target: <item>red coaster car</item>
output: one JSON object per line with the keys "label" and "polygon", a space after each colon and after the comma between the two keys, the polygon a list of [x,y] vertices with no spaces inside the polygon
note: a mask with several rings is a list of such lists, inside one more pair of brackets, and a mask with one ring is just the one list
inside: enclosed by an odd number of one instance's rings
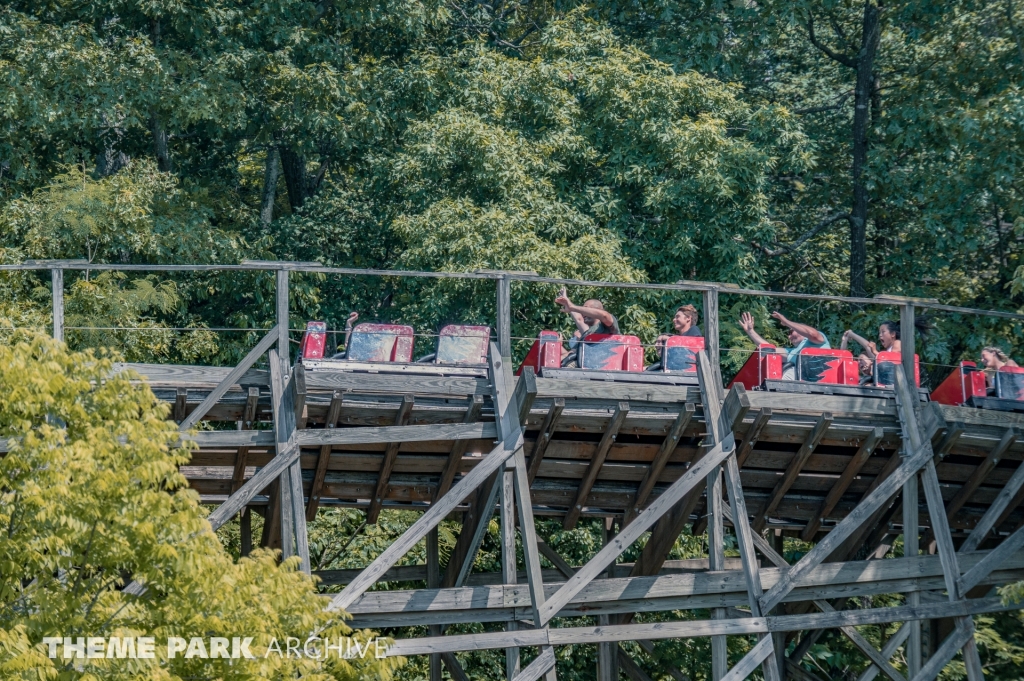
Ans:
{"label": "red coaster car", "polygon": [[984,373],[978,369],[974,362],[964,361],[931,393],[931,401],[954,406],[962,406],[970,404],[974,398],[986,398],[986,382]]}

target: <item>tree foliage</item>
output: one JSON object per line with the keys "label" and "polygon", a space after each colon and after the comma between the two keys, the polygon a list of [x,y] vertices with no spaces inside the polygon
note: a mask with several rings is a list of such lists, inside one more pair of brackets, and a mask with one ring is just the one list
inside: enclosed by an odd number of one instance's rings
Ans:
{"label": "tree foliage", "polygon": [[[11,449],[0,461],[0,521],[5,529],[0,539],[0,671],[5,679],[152,678],[262,678],[389,679],[397,661],[331,657],[322,661],[263,654],[273,638],[306,638],[320,628],[323,636],[367,638],[368,632],[355,633],[326,614],[310,579],[298,570],[295,558],[278,565],[274,554],[263,550],[236,562],[222,547],[205,519],[196,494],[186,488],[178,467],[190,457],[186,449],[171,449],[179,435],[166,416],[166,409],[145,386],[131,384],[127,375],[111,377],[112,359],[92,353],[68,353],[54,340],[21,336],[13,345],[0,346],[0,381],[6,388],[0,399],[0,438],[10,438]],[[48,636],[154,636],[158,642],[155,659],[50,659],[41,640]],[[253,636],[253,660],[167,658],[166,637],[209,637],[213,631],[217,636]],[[139,597],[121,589],[132,578],[146,587]]]}

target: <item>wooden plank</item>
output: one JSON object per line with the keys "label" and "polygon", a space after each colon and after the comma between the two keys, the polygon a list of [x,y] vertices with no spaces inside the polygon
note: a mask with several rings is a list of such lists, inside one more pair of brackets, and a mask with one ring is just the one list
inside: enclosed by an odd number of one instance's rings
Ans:
{"label": "wooden plank", "polygon": [[957,617],[1011,610],[1016,606],[1004,605],[999,598],[986,598],[955,602],[941,602],[912,607],[902,606],[882,608],[843,610],[832,613],[815,613],[766,617],[751,617],[731,620],[677,621],[598,627],[562,627],[545,630],[519,630],[512,636],[505,632],[445,636],[440,638],[398,639],[387,651],[387,657],[404,656],[446,651],[466,651],[504,648],[511,643],[520,646],[591,644],[642,639],[697,638],[721,635],[747,635],[766,634],[772,631],[796,631],[885,624],[890,622]]}
{"label": "wooden plank", "polygon": [[179,430],[187,431],[194,427],[202,418],[246,372],[257,360],[271,348],[278,339],[276,326],[244,357],[242,361],[229,372],[200,404],[180,423]]}
{"label": "wooden plank", "polygon": [[554,668],[556,660],[553,647],[547,646],[542,651],[538,657],[536,658],[515,677],[512,681],[535,681]]}
{"label": "wooden plank", "polygon": [[620,669],[629,677],[630,681],[653,681],[653,679],[636,663],[625,649],[619,645],[617,658]]}
{"label": "wooden plank", "polygon": [[705,478],[707,474],[734,450],[734,439],[730,434],[700,461],[693,466],[650,505],[628,526],[595,556],[546,602],[541,612],[540,625],[545,624],[577,593],[588,583],[595,578],[619,555],[639,537],[690,490]]}
{"label": "wooden plank", "polygon": [[960,548],[961,553],[976,551],[992,529],[996,527],[998,521],[1024,486],[1024,464],[1020,464],[976,526]]}
{"label": "wooden plank", "polygon": [[[315,429],[302,430],[297,433],[297,443],[302,447],[318,448],[327,445],[358,445],[388,443],[469,440],[494,440],[498,434],[494,423],[483,422],[467,424],[442,424],[391,426],[364,426],[351,428]],[[273,435],[268,431],[200,431],[192,433],[182,433],[182,439],[196,443],[201,449],[235,448],[240,446],[265,448],[273,445]]]}
{"label": "wooden plank", "polygon": [[[398,452],[399,442],[390,442],[387,447],[377,483],[376,489],[367,512],[367,520],[369,524],[375,524],[378,520]],[[403,395],[403,399],[395,418],[394,427],[404,427],[413,408],[415,399],[412,395]]]}
{"label": "wooden plank", "polygon": [[[282,474],[279,490],[281,494],[282,550],[286,559],[292,552],[291,539],[295,540],[295,554],[300,558],[300,569],[307,574],[311,572],[307,531],[304,512],[300,462],[296,456]],[[294,406],[293,402],[295,394],[290,385],[286,385],[283,373],[284,368],[274,349],[269,349],[268,355],[271,383],[272,400],[274,408],[276,450],[279,456],[293,447],[296,439],[296,427]]]}
{"label": "wooden plank", "polygon": [[[515,528],[514,477],[514,467],[510,470],[507,464],[501,474],[500,517],[501,560],[502,584],[513,585],[517,583],[517,561]],[[520,671],[520,650],[516,647],[506,648],[506,679],[513,679]],[[517,623],[513,621],[505,624],[506,631],[516,631]]]}
{"label": "wooden plank", "polygon": [[293,393],[296,427],[300,429],[305,429],[306,399],[306,394],[305,369],[301,363],[297,363],[292,368],[291,380],[289,382]]}
{"label": "wooden plank", "polygon": [[[231,492],[234,492],[243,484],[247,463],[249,448],[245,447],[240,447],[236,455],[232,479]],[[245,430],[250,429],[255,417],[259,396],[259,389],[254,387],[249,387],[248,392],[245,409],[243,413],[243,418],[240,424],[240,429]]]}
{"label": "wooden plank", "polygon": [[565,407],[565,398],[557,397],[552,399],[552,404],[546,415],[537,438],[533,446],[529,462],[528,477],[530,486],[532,486],[537,476],[546,451],[550,443],[561,415]]}
{"label": "wooden plank", "polygon": [[[453,445],[441,474],[438,486],[433,497],[435,501],[443,496],[450,488],[457,473],[468,444],[467,440],[457,440]],[[483,395],[473,395],[470,400],[469,405],[463,418],[463,424],[474,423],[478,419],[483,406]]]}
{"label": "wooden plank", "polygon": [[737,452],[738,464],[741,469],[747,458],[760,437],[762,432],[772,418],[772,409],[769,407],[762,407],[758,411],[753,423],[747,433]]}
{"label": "wooden plank", "polygon": [[567,406],[587,400],[609,400],[634,402],[680,403],[697,400],[698,390],[694,387],[686,386],[659,385],[644,383],[629,383],[609,381],[573,380],[545,378],[537,378],[538,399],[561,397],[566,400]]}
{"label": "wooden plank", "polygon": [[818,419],[813,428],[796,454],[786,471],[773,490],[767,504],[757,513],[752,524],[753,529],[756,533],[762,531],[767,522],[767,518],[776,511],[784,496],[790,489],[832,423],[833,415],[829,412],[825,412]]}
{"label": "wooden plank", "polygon": [[[317,463],[307,505],[305,511],[306,521],[311,522],[315,519],[319,505],[332,449],[331,445],[322,445],[317,459]],[[325,429],[334,429],[340,417],[344,397],[344,393],[340,391],[334,391],[330,403],[324,425]]]}
{"label": "wooden plank", "polygon": [[624,513],[623,526],[628,525],[640,511],[658,482],[682,435],[695,413],[695,404],[687,403],[682,406],[678,415],[645,474],[631,503]]}
{"label": "wooden plank", "polygon": [[446,652],[441,654],[443,660],[451,676],[453,681],[471,681],[469,677],[463,669],[454,654],[450,652]]}
{"label": "wooden plank", "polygon": [[959,650],[964,647],[973,636],[973,631],[955,628],[952,632],[921,669],[912,677],[912,681],[933,681]]}
{"label": "wooden plank", "polygon": [[496,281],[496,304],[497,344],[501,357],[505,358],[511,363],[512,348],[511,339],[511,324],[510,291],[511,279],[502,273]]}
{"label": "wooden plank", "polygon": [[825,410],[837,415],[846,415],[855,414],[858,418],[883,417],[895,419],[896,411],[890,400],[850,396],[769,392],[765,391],[749,391],[749,395],[751,409],[758,410],[765,407],[772,408],[776,415],[788,411],[819,414]]}
{"label": "wooden plank", "polygon": [[722,681],[742,681],[746,678],[773,653],[772,639],[768,636],[764,636],[722,679]]}
{"label": "wooden plank", "polygon": [[575,500],[568,510],[563,522],[564,529],[572,530],[578,521],[588,497],[607,456],[608,451],[616,439],[619,430],[630,410],[629,402],[619,402],[608,426],[582,480],[579,485]]}
{"label": "wooden plank", "polygon": [[442,586],[446,588],[459,587],[464,583],[472,568],[477,552],[485,534],[497,500],[501,485],[501,476],[499,472],[488,479],[478,491],[470,507],[470,511],[465,514],[459,536],[450,556],[442,580]]}
{"label": "wooden plank", "polygon": [[967,428],[961,423],[951,423],[943,437],[935,448],[935,454],[938,459],[944,458],[965,432]]}
{"label": "wooden plank", "polygon": [[876,448],[884,433],[882,429],[876,427],[862,443],[860,447],[830,491],[816,514],[801,533],[801,538],[805,541],[812,540],[820,527],[822,519],[828,517],[832,512],[853,481]]}

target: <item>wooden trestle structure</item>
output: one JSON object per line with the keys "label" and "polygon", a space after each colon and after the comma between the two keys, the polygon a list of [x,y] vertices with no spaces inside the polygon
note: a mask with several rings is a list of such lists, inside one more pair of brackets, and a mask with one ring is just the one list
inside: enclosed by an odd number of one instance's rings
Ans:
{"label": "wooden trestle structure", "polygon": [[[717,285],[689,283],[675,288],[703,291],[708,351],[700,353],[696,385],[557,379],[512,374],[508,322],[508,273],[485,273],[498,281],[498,341],[491,344],[486,376],[437,376],[305,370],[278,357],[288,338],[287,263],[250,265],[278,271],[279,323],[236,368],[127,364],[166,402],[196,448],[184,474],[206,503],[219,505],[209,518],[215,528],[249,509],[266,508],[267,527],[278,526],[284,555],[299,555],[309,571],[306,524],[323,505],[364,508],[372,524],[383,507],[422,510],[420,518],[366,569],[322,573],[325,582],[346,585],[326,606],[351,613],[356,628],[430,627],[428,638],[398,638],[389,655],[433,655],[431,677],[440,679],[442,661],[454,679],[465,678],[453,652],[505,648],[509,680],[554,679],[555,647],[571,644],[599,644],[600,680],[647,677],[618,643],[637,640],[649,653],[654,639],[711,637],[715,680],[739,681],[759,667],[767,680],[814,678],[796,664],[825,629],[840,629],[872,663],[860,681],[881,675],[895,681],[931,679],[961,650],[970,680],[983,680],[971,616],[1005,609],[993,587],[1024,578],[1024,442],[1018,442],[1024,415],[922,402],[898,366],[895,389],[884,398],[724,389],[717,364]],[[583,566],[572,567],[535,534],[534,516],[558,516],[569,529],[583,517],[604,517],[610,535],[604,548]],[[470,574],[475,555],[492,514],[499,513],[504,552],[502,574]],[[667,555],[685,526],[709,533],[708,559],[668,562]],[[461,515],[463,529],[446,568],[438,564],[436,525]],[[760,640],[740,662],[727,669],[725,637],[743,635]],[[856,625],[903,623],[880,651],[871,645]],[[781,535],[814,541],[813,548],[791,566],[779,553]],[[444,636],[446,625],[501,622],[504,632]],[[710,612],[710,619],[644,622],[644,614],[684,610]],[[894,607],[855,607],[861,597],[905,593],[905,604]],[[377,581],[427,581],[428,589],[370,591]],[[394,567],[408,551],[426,539],[426,565]],[[616,564],[624,550],[645,535],[648,540],[635,564]],[[880,560],[898,535],[904,538],[906,557]],[[736,534],[740,557],[723,556],[726,529]],[[515,529],[523,543],[526,573],[515,570]],[[232,430],[190,431],[199,420],[231,424]],[[914,301],[886,300],[900,305],[904,324],[912,326]],[[910,676],[895,670],[890,659],[902,646]],[[539,651],[530,665],[519,664],[520,647]],[[565,620],[579,616],[597,617],[598,626]],[[913,333],[904,333],[904,351],[913,356]],[[799,632],[799,642],[787,658],[783,651]],[[266,354],[268,370],[251,368]],[[541,557],[556,569],[541,569]]]}

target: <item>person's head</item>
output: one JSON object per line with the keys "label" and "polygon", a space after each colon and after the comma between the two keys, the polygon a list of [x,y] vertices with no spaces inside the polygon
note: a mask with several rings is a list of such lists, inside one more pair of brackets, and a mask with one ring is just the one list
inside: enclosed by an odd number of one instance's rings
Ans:
{"label": "person's head", "polygon": [[[599,309],[600,310],[604,310],[602,301],[598,299],[589,299],[584,302],[583,307]],[[584,323],[589,326],[593,326],[597,320],[588,316],[583,316]]]}
{"label": "person's head", "polygon": [[900,339],[900,324],[894,321],[889,320],[881,323],[879,327],[879,332],[878,339],[883,348],[887,350],[893,346],[895,342]]}
{"label": "person's head", "polygon": [[697,323],[698,319],[698,312],[694,306],[689,304],[678,307],[673,318],[673,325],[676,331],[681,334],[687,332],[691,327]]}
{"label": "person's head", "polygon": [[787,337],[791,345],[796,346],[806,338],[804,335],[791,328],[788,328],[787,333]]}
{"label": "person's head", "polygon": [[860,374],[863,375],[869,376],[873,374],[873,361],[865,354],[861,353],[857,358]]}
{"label": "person's head", "polygon": [[988,368],[998,368],[1008,362],[1010,358],[1000,348],[993,346],[987,346],[981,351],[982,364]]}

